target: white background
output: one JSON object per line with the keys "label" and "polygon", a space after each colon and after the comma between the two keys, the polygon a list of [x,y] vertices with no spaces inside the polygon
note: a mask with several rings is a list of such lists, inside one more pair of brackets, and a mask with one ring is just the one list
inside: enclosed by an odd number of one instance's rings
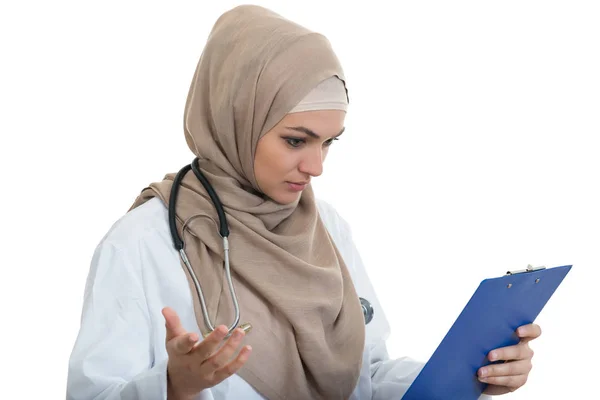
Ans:
{"label": "white background", "polygon": [[[323,176],[315,180],[316,194],[333,204],[352,225],[355,238],[392,326],[389,348],[392,357],[407,355],[426,361],[481,280],[530,265],[575,265],[537,320],[545,333],[531,345],[536,352],[529,384],[504,399],[577,399],[595,396],[598,367],[598,321],[600,264],[599,158],[600,108],[600,13],[595,1],[469,1],[357,2],[261,1],[257,2],[328,36],[345,67],[351,99],[346,132],[332,148]],[[78,330],[84,284],[94,248],[111,224],[125,212],[143,187],[192,161],[182,131],[183,110],[189,84],[208,32],[219,15],[239,2],[208,1],[5,2],[0,7],[0,118],[2,183],[0,285],[3,398],[64,399],[68,358]]]}

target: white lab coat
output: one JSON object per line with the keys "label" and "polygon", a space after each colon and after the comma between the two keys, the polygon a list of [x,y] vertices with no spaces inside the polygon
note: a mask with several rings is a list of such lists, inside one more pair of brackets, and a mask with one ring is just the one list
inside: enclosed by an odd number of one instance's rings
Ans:
{"label": "white lab coat", "polygon": [[[153,400],[166,399],[167,382],[166,378],[167,354],[165,347],[165,325],[161,310],[166,306],[173,308],[178,314],[185,329],[199,333],[193,307],[192,295],[177,252],[173,247],[168,224],[167,210],[159,199],[154,198],[125,215],[115,223],[99,244],[94,253],[86,285],[80,330],[69,361],[67,399]],[[348,267],[359,296],[371,302],[375,311],[373,320],[366,327],[366,337],[361,374],[351,400],[377,400],[400,399],[424,365],[408,358],[392,360],[388,357],[385,342],[389,334],[389,325],[352,240],[348,224],[326,202],[318,201],[319,212]],[[239,376],[234,375],[216,386],[199,393],[196,399],[209,400],[240,399],[259,400],[264,398]]]}

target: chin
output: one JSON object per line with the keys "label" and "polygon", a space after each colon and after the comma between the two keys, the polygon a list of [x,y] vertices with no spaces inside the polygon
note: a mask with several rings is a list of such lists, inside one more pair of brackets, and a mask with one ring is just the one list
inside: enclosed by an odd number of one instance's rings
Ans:
{"label": "chin", "polygon": [[285,205],[293,203],[298,200],[302,192],[297,193],[289,192],[278,192],[280,193],[275,193],[267,195],[272,199],[272,200],[279,204]]}

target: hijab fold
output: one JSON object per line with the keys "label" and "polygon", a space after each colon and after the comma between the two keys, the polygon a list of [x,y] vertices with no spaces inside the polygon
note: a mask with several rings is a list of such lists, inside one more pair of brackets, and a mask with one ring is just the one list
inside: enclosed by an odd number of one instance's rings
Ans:
{"label": "hijab fold", "polygon": [[[254,6],[239,6],[223,14],[214,25],[195,71],[185,106],[184,131],[188,146],[199,159],[199,166],[221,199],[230,228],[230,262],[233,281],[241,309],[241,322],[250,322],[254,328],[244,340],[254,348],[250,358],[237,373],[267,399],[347,399],[355,388],[361,369],[365,332],[361,307],[346,265],[318,214],[312,189],[309,185],[294,203],[281,205],[262,194],[254,176],[254,158],[258,140],[273,127],[320,82],[335,75],[344,82],[343,70],[327,39],[262,7]],[[222,240],[218,231],[218,217],[210,198],[194,174],[188,173],[181,183],[176,208],[177,226],[191,264],[204,292],[210,319],[217,325],[232,323],[233,307],[224,274]],[[131,208],[137,207],[153,197],[159,197],[167,207],[175,172],[141,191]],[[194,308],[199,328],[206,333],[199,301],[191,278],[186,271],[194,300]]]}

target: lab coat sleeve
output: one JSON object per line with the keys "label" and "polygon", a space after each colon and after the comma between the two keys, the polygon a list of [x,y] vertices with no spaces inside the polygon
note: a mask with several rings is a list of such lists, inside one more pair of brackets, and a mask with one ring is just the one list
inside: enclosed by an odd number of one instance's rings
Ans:
{"label": "lab coat sleeve", "polygon": [[85,399],[108,400],[166,399],[166,360],[154,365],[151,343],[150,319],[144,295],[140,266],[132,263],[125,253],[108,242],[102,242],[94,253],[85,289],[83,309],[80,330],[69,361],[67,388],[67,399],[87,400]]}

